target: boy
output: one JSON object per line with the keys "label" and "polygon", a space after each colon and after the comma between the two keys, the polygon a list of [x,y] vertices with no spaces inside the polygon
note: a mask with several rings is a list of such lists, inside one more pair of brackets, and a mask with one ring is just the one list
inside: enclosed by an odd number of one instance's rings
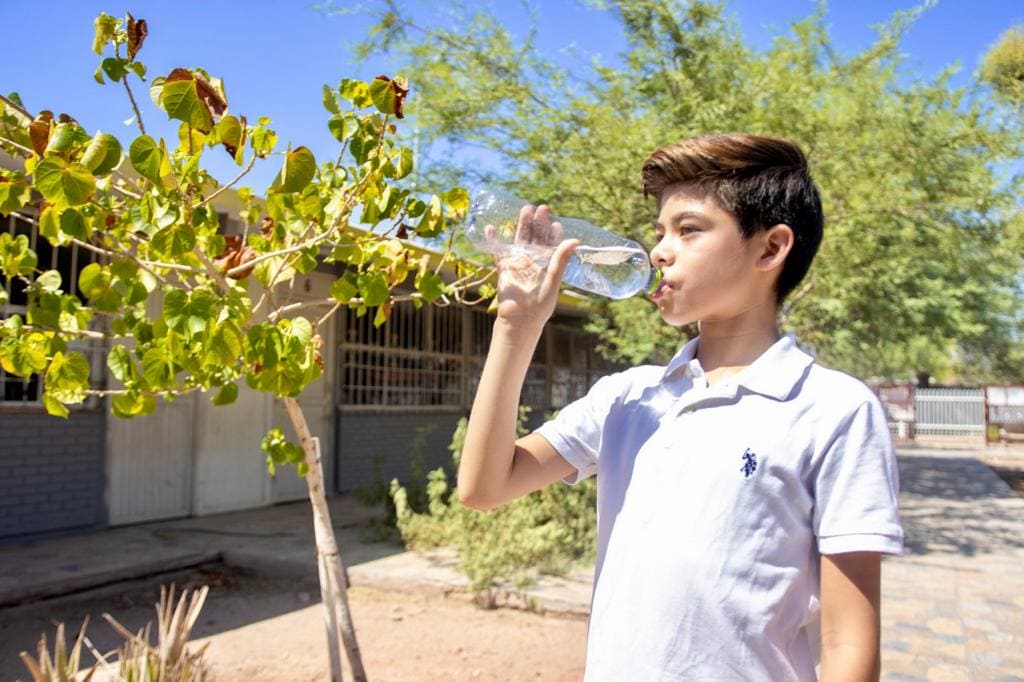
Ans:
{"label": "boy", "polygon": [[[643,165],[643,191],[658,201],[657,242],[649,257],[664,277],[654,299],[665,322],[678,326],[698,322],[700,332],[665,367],[641,366],[599,380],[587,394],[533,433],[515,440],[515,420],[520,388],[544,323],[554,310],[559,284],[576,241],[560,242],[546,270],[512,259],[499,264],[499,302],[493,338],[471,414],[459,471],[459,498],[470,507],[487,510],[564,478],[569,484],[598,473],[598,551],[587,648],[587,680],[815,680],[820,631],[821,676],[825,681],[878,679],[880,554],[902,552],[897,473],[886,421],[879,402],[860,381],[818,365],[777,329],[777,307],[805,276],[821,240],[823,221],[820,200],[799,147],[783,139],[734,134],[701,136],[656,150]],[[558,244],[560,229],[543,206],[520,213],[519,240]]]}

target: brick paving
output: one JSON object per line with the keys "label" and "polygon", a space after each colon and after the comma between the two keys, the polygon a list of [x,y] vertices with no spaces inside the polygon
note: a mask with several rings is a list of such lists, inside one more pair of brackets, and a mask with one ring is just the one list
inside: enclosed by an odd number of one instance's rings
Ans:
{"label": "brick paving", "polygon": [[883,562],[882,681],[893,682],[962,680],[984,682],[1024,680],[1024,499],[1013,493],[1001,479],[968,452],[933,450],[901,450],[901,512],[907,539],[907,554]]}

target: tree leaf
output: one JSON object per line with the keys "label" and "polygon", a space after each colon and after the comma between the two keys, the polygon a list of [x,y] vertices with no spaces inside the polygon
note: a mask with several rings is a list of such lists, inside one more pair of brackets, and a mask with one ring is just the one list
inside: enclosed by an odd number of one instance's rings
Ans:
{"label": "tree leaf", "polygon": [[19,276],[30,276],[35,269],[38,262],[37,255],[30,247],[28,237],[23,234],[15,236],[3,231],[0,235],[0,271],[6,278],[13,278]]}
{"label": "tree leaf", "polygon": [[136,380],[138,376],[135,366],[130,353],[125,346],[119,344],[112,347],[108,353],[107,366],[115,378],[126,384]]}
{"label": "tree leaf", "polygon": [[87,241],[89,237],[89,231],[84,218],[80,212],[73,208],[68,208],[60,213],[60,232],[68,236],[83,241]]}
{"label": "tree leaf", "polygon": [[382,272],[362,273],[358,275],[358,288],[364,303],[368,307],[372,307],[380,305],[387,301],[390,295],[390,291],[388,284],[386,275]]}
{"label": "tree leaf", "polygon": [[61,157],[52,156],[46,158],[36,166],[34,174],[36,186],[46,199],[52,203],[65,206],[81,205],[87,202],[95,189],[95,180],[88,168],[78,163],[68,163]]}
{"label": "tree leaf", "polygon": [[89,377],[90,369],[89,362],[81,352],[73,351],[66,354],[58,351],[50,362],[45,375],[45,392],[63,404],[75,404],[80,403],[87,397],[85,392],[89,387]]}
{"label": "tree leaf", "polygon": [[401,179],[409,175],[413,169],[413,154],[411,148],[402,147],[399,151],[398,162],[396,166],[395,179]]}
{"label": "tree leaf", "polygon": [[392,79],[385,75],[379,75],[369,83],[369,92],[374,105],[383,113],[395,116],[400,119],[404,117],[403,109],[404,101],[408,94],[408,84],[406,80],[401,78]]}
{"label": "tree leaf", "polygon": [[345,303],[359,294],[359,289],[357,284],[354,280],[356,276],[352,273],[347,272],[343,276],[331,283],[329,291],[331,296],[338,301]]}
{"label": "tree leaf", "polygon": [[156,390],[163,390],[174,386],[177,369],[165,346],[154,345],[145,352],[142,359],[143,376],[149,386]]}
{"label": "tree leaf", "polygon": [[90,137],[77,123],[71,122],[59,124],[52,130],[44,153],[54,152],[59,153],[65,152],[76,146],[84,144],[90,141]]}
{"label": "tree leaf", "polygon": [[313,154],[307,147],[301,146],[287,152],[281,174],[281,189],[286,192],[297,192],[303,190],[314,177],[316,170],[316,162]]}
{"label": "tree leaf", "polygon": [[335,91],[326,84],[324,84],[322,91],[322,101],[325,108],[329,113],[336,115],[340,114],[340,110]]}
{"label": "tree leaf", "polygon": [[239,393],[238,385],[232,382],[224,385],[211,399],[212,404],[219,406],[231,404],[236,401]]}
{"label": "tree leaf", "polygon": [[196,233],[192,227],[182,222],[175,222],[159,230],[153,236],[151,242],[152,247],[165,254],[172,257],[179,257],[193,250],[196,243]]}
{"label": "tree leaf", "polygon": [[213,118],[210,110],[200,97],[194,75],[184,69],[175,69],[164,81],[160,98],[160,105],[170,118],[182,121],[196,129],[206,133],[210,132],[213,128]]}
{"label": "tree leaf", "polygon": [[135,57],[141,48],[148,34],[148,27],[145,19],[135,20],[131,13],[127,13],[127,50],[129,60],[134,61]]}
{"label": "tree leaf", "polygon": [[354,133],[357,128],[355,120],[348,114],[336,114],[331,116],[328,122],[328,127],[331,133],[339,142],[343,142],[349,138]]}
{"label": "tree leaf", "polygon": [[241,164],[242,160],[242,156],[240,152],[244,146],[246,137],[244,117],[240,120],[231,114],[222,118],[218,123],[216,129],[216,133],[220,142],[231,156],[234,158],[237,164]]}
{"label": "tree leaf", "polygon": [[98,55],[102,53],[105,48],[107,43],[114,37],[118,22],[116,18],[105,13],[101,13],[94,19],[94,38],[92,46],[92,50]]}
{"label": "tree leaf", "polygon": [[39,156],[42,156],[47,148],[51,131],[53,116],[52,112],[48,110],[43,110],[32,121],[29,126],[29,136],[32,147]]}
{"label": "tree leaf", "polygon": [[103,176],[112,171],[120,162],[122,155],[122,148],[120,142],[112,135],[104,133],[98,133],[91,141],[87,147],[81,161],[83,165],[87,167],[94,176]]}
{"label": "tree leaf", "polygon": [[42,398],[43,405],[49,415],[67,419],[71,413],[65,405],[51,395],[48,391],[44,391]]}
{"label": "tree leaf", "polygon": [[167,293],[163,306],[163,314],[169,328],[187,336],[200,333],[204,331],[211,317],[213,299],[209,292],[200,289],[189,293],[178,288]]}
{"label": "tree leaf", "polygon": [[161,184],[163,167],[166,161],[163,149],[148,135],[141,135],[132,142],[129,149],[129,159],[134,169],[145,178],[157,185]]}
{"label": "tree leaf", "polygon": [[30,184],[22,177],[17,176],[13,179],[0,175],[0,215],[9,215],[12,211],[16,211],[28,204],[32,197]]}
{"label": "tree leaf", "polygon": [[108,57],[101,61],[101,67],[104,73],[113,81],[120,81],[127,75],[127,62],[124,58]]}
{"label": "tree leaf", "polygon": [[349,101],[357,108],[363,108],[368,106],[373,103],[367,83],[361,81],[346,78],[341,81],[339,88],[339,93],[341,97]]}
{"label": "tree leaf", "polygon": [[415,282],[416,290],[422,294],[425,301],[429,303],[437,299],[445,293],[445,285],[444,281],[440,276],[429,270],[425,270],[418,273]]}

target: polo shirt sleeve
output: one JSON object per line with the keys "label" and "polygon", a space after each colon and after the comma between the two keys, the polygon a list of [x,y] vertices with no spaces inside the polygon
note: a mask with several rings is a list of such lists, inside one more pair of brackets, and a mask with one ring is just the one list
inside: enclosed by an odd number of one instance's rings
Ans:
{"label": "polo shirt sleeve", "polygon": [[896,460],[886,419],[882,406],[874,397],[870,397],[842,419],[824,451],[813,482],[815,496],[813,522],[820,554],[833,554],[860,551],[900,554],[903,550],[903,535],[898,512],[899,481]]}
{"label": "polo shirt sleeve", "polygon": [[578,470],[563,480],[573,485],[597,473],[603,432],[607,418],[616,398],[620,395],[625,372],[601,377],[585,395],[561,409],[555,418],[543,424],[534,432],[544,437],[565,460]]}

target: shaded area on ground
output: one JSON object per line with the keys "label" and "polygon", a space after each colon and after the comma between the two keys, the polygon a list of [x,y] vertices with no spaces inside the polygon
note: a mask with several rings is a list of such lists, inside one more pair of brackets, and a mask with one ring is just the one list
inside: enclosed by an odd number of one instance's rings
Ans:
{"label": "shaded area on ground", "polygon": [[1021,501],[993,471],[973,457],[957,457],[910,453],[899,458],[901,486],[901,516],[905,533],[905,546],[908,554],[917,555],[954,553],[969,557],[980,553],[989,554],[1024,549],[1024,536],[1021,532]]}
{"label": "shaded area on ground", "polygon": [[[177,595],[185,588],[193,590],[207,584],[211,589],[193,633],[193,639],[214,635],[285,614],[320,601],[316,576],[291,578],[261,576],[246,570],[221,564],[211,564],[195,570],[183,571],[131,581],[55,599],[48,599],[0,610],[0,680],[26,679],[27,672],[19,657],[20,650],[34,656],[40,635],[46,633],[52,656],[56,622],[63,622],[69,647],[77,635],[84,618],[89,617],[87,636],[99,652],[105,653],[122,646],[123,640],[101,616],[105,611],[135,633],[152,621],[155,641],[156,615],[154,606],[159,600],[159,586],[175,583]],[[96,659],[91,653],[83,653],[83,661],[91,665]]]}

